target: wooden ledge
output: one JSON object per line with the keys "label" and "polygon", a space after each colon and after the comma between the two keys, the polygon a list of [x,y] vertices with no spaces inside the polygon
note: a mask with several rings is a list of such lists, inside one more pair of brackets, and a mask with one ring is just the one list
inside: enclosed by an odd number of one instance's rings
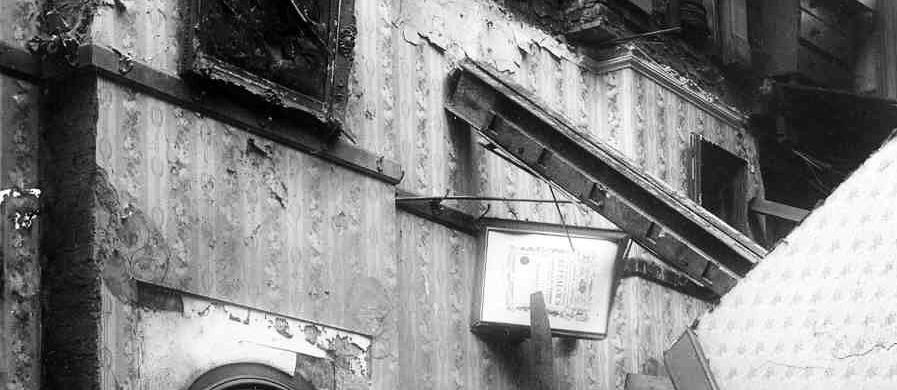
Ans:
{"label": "wooden ledge", "polygon": [[43,82],[70,77],[75,73],[91,72],[117,83],[232,125],[373,178],[395,185],[402,180],[404,173],[400,164],[381,155],[375,154],[351,144],[344,140],[329,141],[309,131],[310,125],[300,124],[283,116],[268,115],[249,108],[234,99],[218,94],[207,94],[178,77],[153,68],[114,50],[96,45],[80,46],[75,65],[41,63],[40,59],[24,50],[0,43],[0,73],[34,82]]}

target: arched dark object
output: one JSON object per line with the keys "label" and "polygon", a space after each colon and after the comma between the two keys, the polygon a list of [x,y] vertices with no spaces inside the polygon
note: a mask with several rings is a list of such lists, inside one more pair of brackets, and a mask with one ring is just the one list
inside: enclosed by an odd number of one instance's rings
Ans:
{"label": "arched dark object", "polygon": [[300,378],[295,378],[269,366],[253,363],[237,363],[225,365],[212,369],[201,376],[190,386],[188,390],[315,390],[306,381]]}

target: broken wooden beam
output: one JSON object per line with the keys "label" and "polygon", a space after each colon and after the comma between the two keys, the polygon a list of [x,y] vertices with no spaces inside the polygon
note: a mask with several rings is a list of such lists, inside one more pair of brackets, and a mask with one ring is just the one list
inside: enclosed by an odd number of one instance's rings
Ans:
{"label": "broken wooden beam", "polygon": [[556,386],[554,368],[554,357],[550,323],[542,291],[531,294],[530,311],[531,325],[530,340],[533,352],[533,390],[553,390]]}
{"label": "broken wooden beam", "polygon": [[39,57],[35,56],[23,49],[12,46],[8,43],[0,42],[0,74],[6,74],[16,78],[24,79],[28,81],[38,81],[41,75],[41,62]]}
{"label": "broken wooden beam", "polygon": [[810,213],[811,211],[760,198],[753,198],[750,202],[749,206],[751,211],[761,214],[775,217],[798,223],[802,222]]}
{"label": "broken wooden beam", "polygon": [[458,231],[475,236],[481,231],[475,217],[462,211],[447,206],[438,201],[428,200],[422,200],[413,194],[402,191],[397,191],[395,204],[398,209]]}
{"label": "broken wooden beam", "polygon": [[607,145],[585,137],[559,115],[549,111],[521,88],[507,82],[483,66],[467,62],[457,74],[453,92],[446,103],[446,110],[470,124],[485,137],[541,176],[555,184],[596,211],[628,233],[635,241],[675,268],[708,287],[721,296],[736,284],[736,280],[729,272],[744,276],[767,252],[763,247],[660,181],[649,176]]}
{"label": "broken wooden beam", "polygon": [[219,94],[209,94],[178,77],[159,70],[114,50],[93,44],[80,46],[72,64],[46,61],[24,50],[0,43],[0,74],[6,74],[32,82],[50,85],[79,73],[94,74],[175,105],[189,109],[244,130],[264,137],[354,171],[393,185],[403,180],[404,172],[400,164],[381,155],[362,149],[344,140],[329,140],[314,133],[308,123],[273,112],[259,112],[235,99]]}

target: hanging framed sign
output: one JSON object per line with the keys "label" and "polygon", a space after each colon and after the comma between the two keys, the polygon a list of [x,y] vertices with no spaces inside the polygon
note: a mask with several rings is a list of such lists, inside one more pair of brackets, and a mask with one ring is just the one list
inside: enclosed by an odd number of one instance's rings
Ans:
{"label": "hanging framed sign", "polygon": [[486,220],[481,235],[481,255],[478,263],[472,327],[475,332],[482,334],[496,334],[508,336],[522,336],[528,333],[530,319],[529,306],[531,293],[541,291],[544,295],[553,335],[579,338],[600,339],[606,336],[610,309],[621,269],[621,263],[629,244],[628,236],[618,231],[576,228],[564,228],[560,226],[512,221]]}

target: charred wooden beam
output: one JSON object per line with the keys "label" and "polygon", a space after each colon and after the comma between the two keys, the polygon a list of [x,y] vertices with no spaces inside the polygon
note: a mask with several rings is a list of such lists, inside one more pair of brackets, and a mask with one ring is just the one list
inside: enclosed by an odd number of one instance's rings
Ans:
{"label": "charred wooden beam", "polygon": [[680,293],[706,301],[714,301],[718,296],[709,289],[694,282],[681,272],[661,265],[651,260],[639,258],[627,258],[622,273],[622,278],[635,277],[652,282]]}
{"label": "charred wooden beam", "polygon": [[522,89],[504,81],[493,72],[478,64],[465,63],[457,76],[453,93],[446,103],[446,109],[480,131],[484,136],[542,176],[598,212],[632,236],[634,240],[660,258],[721,295],[734,286],[737,281],[717,264],[722,264],[737,275],[745,275],[766,253],[765,249],[696,204],[634,166],[609,146],[583,136],[560,116],[547,110]]}
{"label": "charred wooden beam", "polygon": [[148,94],[278,142],[333,163],[391,184],[399,184],[404,174],[402,168],[398,163],[350,144],[343,140],[331,140],[323,138],[310,131],[308,122],[299,123],[286,116],[256,110],[235,99],[215,93],[210,93],[187,83],[183,79],[155,69],[114,50],[95,45],[84,45],[79,50],[76,64],[46,64],[40,78],[48,80],[64,79],[76,72],[94,72],[101,76]]}
{"label": "charred wooden beam", "polygon": [[13,77],[23,79],[30,81],[36,81],[40,79],[41,73],[41,63],[39,58],[22,49],[11,46],[5,42],[0,42],[0,74],[6,74]]}
{"label": "charred wooden beam", "polygon": [[475,236],[479,233],[480,229],[474,216],[453,208],[446,206],[441,202],[427,198],[428,199],[422,199],[408,192],[398,191],[396,201],[396,206],[398,209],[458,231]]}
{"label": "charred wooden beam", "polygon": [[780,203],[759,198],[755,198],[750,201],[750,209],[754,212],[783,219],[790,221],[799,223],[809,215],[811,211]]}
{"label": "charred wooden beam", "polygon": [[40,57],[19,48],[0,42],[0,73],[37,83],[48,81],[56,82],[72,77],[75,73],[93,72],[109,79],[179,106],[184,107],[265,137],[355,171],[391,184],[399,184],[404,174],[401,166],[396,162],[354,146],[344,141],[330,141],[314,135],[305,128],[287,119],[275,117],[251,109],[230,98],[207,93],[188,84],[184,80],[153,68],[114,50],[94,45],[85,45],[79,48],[74,65],[40,61]]}

